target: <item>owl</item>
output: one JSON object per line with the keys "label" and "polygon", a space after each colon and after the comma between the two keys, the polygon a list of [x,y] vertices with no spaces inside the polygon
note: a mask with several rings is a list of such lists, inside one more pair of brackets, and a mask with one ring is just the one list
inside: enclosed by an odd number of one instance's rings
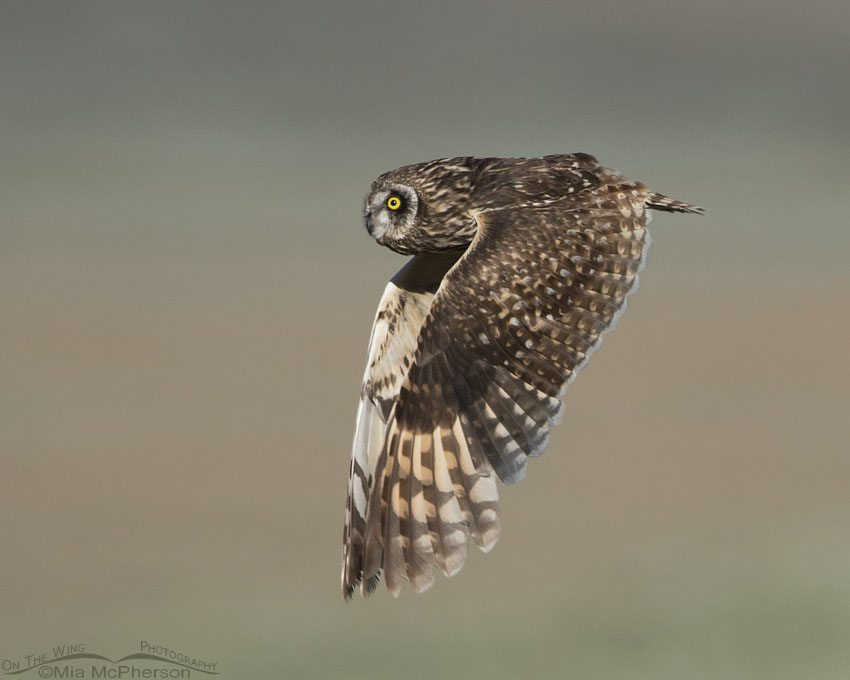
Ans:
{"label": "owl", "polygon": [[358,586],[365,597],[375,590],[382,571],[389,591],[396,596],[407,581],[417,593],[433,585],[437,569],[449,577],[462,569],[470,541],[484,551],[492,549],[500,533],[497,480],[512,486],[524,477],[528,461],[546,450],[552,429],[562,418],[564,392],[626,308],[628,295],[636,289],[650,243],[649,209],[696,214],[703,209],[668,198],[601,166],[593,156],[579,153],[531,158],[447,158],[398,168],[376,178],[365,201],[365,227],[376,242],[411,258],[386,286],[373,324],[354,435],[343,540],[342,592],[347,601]]}

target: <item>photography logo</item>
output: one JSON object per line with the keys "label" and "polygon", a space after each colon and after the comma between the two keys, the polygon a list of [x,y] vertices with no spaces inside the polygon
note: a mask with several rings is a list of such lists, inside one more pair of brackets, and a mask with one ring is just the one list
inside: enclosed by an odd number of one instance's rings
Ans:
{"label": "photography logo", "polygon": [[132,679],[197,678],[219,674],[218,663],[208,659],[196,657],[167,646],[140,641],[138,652],[116,659],[92,652],[84,643],[64,644],[53,647],[51,651],[24,655],[17,658],[4,657],[0,663],[0,670],[6,675],[24,678],[113,679],[119,680]]}

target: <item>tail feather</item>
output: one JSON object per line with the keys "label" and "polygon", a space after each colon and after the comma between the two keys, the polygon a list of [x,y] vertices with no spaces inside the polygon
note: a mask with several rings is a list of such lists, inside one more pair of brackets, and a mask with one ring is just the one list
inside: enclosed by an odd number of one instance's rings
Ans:
{"label": "tail feather", "polygon": [[670,212],[676,212],[701,214],[706,210],[703,208],[672,199],[659,193],[653,193],[646,199],[646,205],[651,208],[658,210]]}

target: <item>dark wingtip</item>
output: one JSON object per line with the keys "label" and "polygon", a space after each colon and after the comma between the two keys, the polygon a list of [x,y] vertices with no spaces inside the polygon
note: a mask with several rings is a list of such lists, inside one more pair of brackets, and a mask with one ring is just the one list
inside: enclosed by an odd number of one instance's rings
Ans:
{"label": "dark wingtip", "polygon": [[361,589],[362,595],[365,598],[374,593],[376,589],[380,579],[380,574],[376,574],[363,581]]}
{"label": "dark wingtip", "polygon": [[354,581],[345,582],[342,587],[342,595],[345,603],[351,602],[355,591],[360,585],[361,594],[364,599],[372,594],[377,588],[380,578],[380,573],[364,580],[360,578]]}

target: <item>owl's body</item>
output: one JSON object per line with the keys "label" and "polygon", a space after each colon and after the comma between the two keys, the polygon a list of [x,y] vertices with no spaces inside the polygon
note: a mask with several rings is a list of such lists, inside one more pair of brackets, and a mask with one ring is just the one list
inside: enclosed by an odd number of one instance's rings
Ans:
{"label": "owl's body", "polygon": [[459,571],[465,559],[468,537],[484,551],[492,547],[499,535],[496,477],[511,485],[523,478],[528,459],[542,453],[549,441],[549,429],[560,421],[564,391],[624,310],[649,246],[648,208],[692,213],[701,209],[664,197],[601,166],[587,153],[529,158],[450,158],[399,168],[377,178],[366,201],[366,229],[379,243],[414,258],[389,282],[375,318],[355,431],[344,536],[342,587],[346,600],[360,583],[364,595],[373,591],[382,570],[393,595],[409,580],[418,593],[433,584],[435,566],[449,576]]}

